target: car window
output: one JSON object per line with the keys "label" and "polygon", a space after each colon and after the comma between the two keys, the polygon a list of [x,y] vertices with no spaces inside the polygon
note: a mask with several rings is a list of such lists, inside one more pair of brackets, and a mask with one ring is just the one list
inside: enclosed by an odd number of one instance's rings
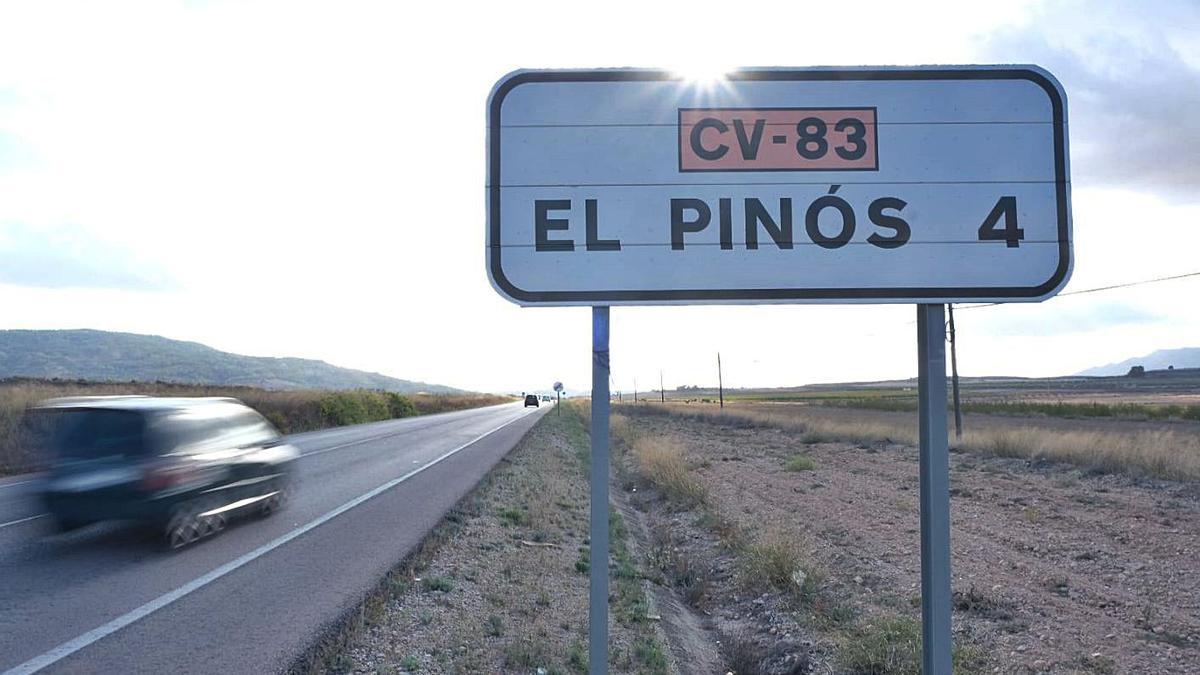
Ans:
{"label": "car window", "polygon": [[257,412],[245,407],[231,405],[225,406],[199,407],[193,410],[186,410],[170,414],[163,425],[164,444],[178,450],[199,450],[241,447],[265,443],[279,436],[274,428]]}
{"label": "car window", "polygon": [[147,451],[145,418],[141,413],[133,411],[78,408],[74,409],[49,409],[30,411],[29,426],[39,450],[59,459],[92,459],[115,456],[139,456]]}
{"label": "car window", "polygon": [[247,408],[232,417],[233,437],[242,445],[262,444],[270,441],[278,437],[278,433],[269,422],[254,410]]}

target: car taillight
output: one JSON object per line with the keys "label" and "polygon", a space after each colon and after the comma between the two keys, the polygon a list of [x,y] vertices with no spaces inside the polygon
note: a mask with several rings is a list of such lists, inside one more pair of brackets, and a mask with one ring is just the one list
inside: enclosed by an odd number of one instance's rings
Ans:
{"label": "car taillight", "polygon": [[185,464],[177,462],[161,462],[148,465],[144,468],[139,486],[143,491],[155,492],[174,487],[184,482],[194,473],[194,469]]}

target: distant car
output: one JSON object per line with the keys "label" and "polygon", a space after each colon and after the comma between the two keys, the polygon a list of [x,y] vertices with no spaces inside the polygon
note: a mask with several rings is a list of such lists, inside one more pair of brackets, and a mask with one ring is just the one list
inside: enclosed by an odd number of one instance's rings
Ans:
{"label": "distant car", "polygon": [[266,517],[283,506],[292,489],[298,450],[282,440],[277,430],[257,412],[232,398],[160,398],[136,396],[55,398],[30,409],[29,425],[50,459],[50,469],[40,488],[40,497],[60,530],[70,530],[98,521],[114,519],[139,521],[158,529],[168,547],[175,550],[222,530],[230,517],[251,511]]}
{"label": "distant car", "polygon": [[542,403],[543,402],[551,402],[553,401],[552,397],[551,397],[547,395],[543,395],[541,398]]}
{"label": "distant car", "polygon": [[539,400],[537,395],[533,394],[529,394],[525,396],[524,402],[524,406],[527,407],[533,406],[534,407],[539,407]]}

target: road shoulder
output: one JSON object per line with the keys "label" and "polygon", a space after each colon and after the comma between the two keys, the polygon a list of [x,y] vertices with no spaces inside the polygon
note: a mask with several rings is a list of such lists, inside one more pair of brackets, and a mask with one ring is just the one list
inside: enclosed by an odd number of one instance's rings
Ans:
{"label": "road shoulder", "polygon": [[[560,414],[551,410],[471,495],[465,498],[425,540],[419,550],[392,573],[364,607],[338,649],[327,650],[323,659],[305,664],[314,671],[422,673],[534,672],[541,667],[547,673],[586,672],[587,662],[588,497],[585,468],[589,445],[582,416],[566,405]],[[666,656],[658,635],[657,616],[644,591],[645,583],[635,564],[624,519],[617,512],[613,519],[613,534],[610,665],[613,673],[667,673]]]}

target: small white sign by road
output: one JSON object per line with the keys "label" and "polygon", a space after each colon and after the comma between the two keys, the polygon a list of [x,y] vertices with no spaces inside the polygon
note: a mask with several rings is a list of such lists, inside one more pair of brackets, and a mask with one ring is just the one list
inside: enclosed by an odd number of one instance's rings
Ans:
{"label": "small white sign by road", "polygon": [[1033,66],[967,66],[959,67],[739,70],[708,86],[651,70],[519,71],[502,79],[493,90],[488,106],[487,263],[492,284],[502,295],[521,305],[602,305],[740,303],[944,303],[968,301],[1040,301],[1054,295],[1069,279],[1072,258],[1066,104],[1062,88],[1048,72]]}

